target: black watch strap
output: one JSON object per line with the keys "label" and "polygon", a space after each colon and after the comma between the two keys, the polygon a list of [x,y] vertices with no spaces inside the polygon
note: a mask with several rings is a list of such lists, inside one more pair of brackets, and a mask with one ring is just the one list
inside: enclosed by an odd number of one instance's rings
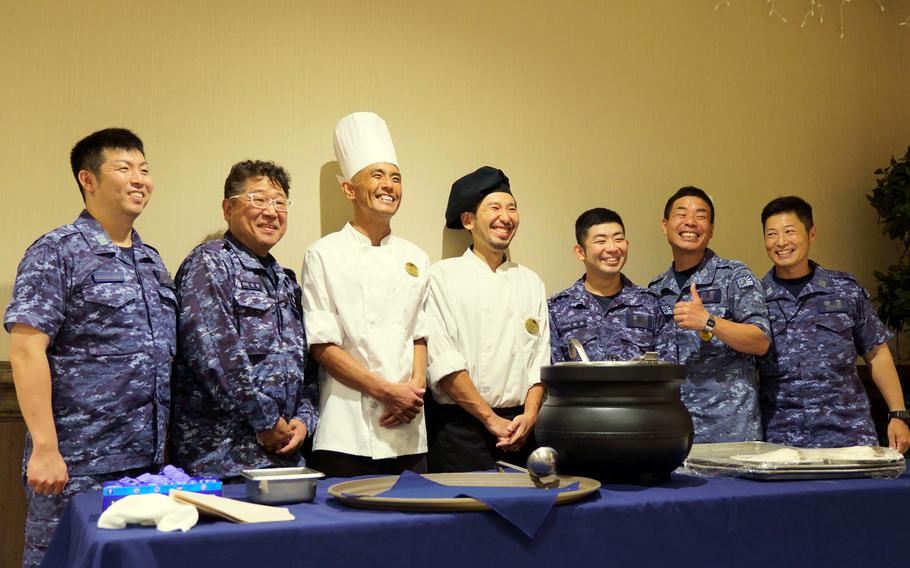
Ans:
{"label": "black watch strap", "polygon": [[898,410],[896,411],[890,411],[888,414],[889,419],[895,418],[900,419],[909,424],[910,424],[910,410]]}

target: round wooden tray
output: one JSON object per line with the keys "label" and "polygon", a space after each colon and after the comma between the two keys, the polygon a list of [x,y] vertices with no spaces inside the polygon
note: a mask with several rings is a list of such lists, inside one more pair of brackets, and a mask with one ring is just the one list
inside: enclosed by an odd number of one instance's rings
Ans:
{"label": "round wooden tray", "polygon": [[[433,499],[376,497],[376,495],[390,489],[398,481],[398,475],[354,480],[334,484],[328,490],[330,494],[349,506],[361,508],[421,512],[456,511],[479,511],[490,509],[485,503],[472,498],[449,498]],[[472,473],[454,473],[424,474],[425,478],[444,485],[486,487],[535,487],[528,474],[523,473],[471,472]],[[579,489],[558,493],[556,503],[558,505],[578,501],[596,492],[601,486],[600,482],[586,477],[559,476],[560,489],[578,481]]]}

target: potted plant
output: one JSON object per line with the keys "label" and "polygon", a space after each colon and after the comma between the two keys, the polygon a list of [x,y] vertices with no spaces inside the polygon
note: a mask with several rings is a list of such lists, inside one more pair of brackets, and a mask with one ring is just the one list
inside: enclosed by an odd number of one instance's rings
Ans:
{"label": "potted plant", "polygon": [[895,241],[899,254],[897,263],[889,266],[886,272],[875,271],[874,275],[879,283],[875,300],[879,303],[878,313],[884,323],[897,334],[910,330],[910,146],[906,154],[900,159],[891,158],[889,167],[875,170],[876,178],[876,186],[867,197],[878,214],[878,221],[882,226],[883,233]]}

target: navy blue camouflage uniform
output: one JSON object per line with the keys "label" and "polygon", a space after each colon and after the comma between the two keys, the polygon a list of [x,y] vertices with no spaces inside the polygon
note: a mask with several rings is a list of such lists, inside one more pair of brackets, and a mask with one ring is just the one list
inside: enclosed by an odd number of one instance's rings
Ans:
{"label": "navy blue camouflage uniform", "polygon": [[176,277],[179,300],[179,346],[173,380],[174,413],[171,432],[172,461],[193,475],[227,477],[239,475],[242,469],[266,467],[291,467],[305,464],[299,451],[284,456],[266,451],[257,441],[255,433],[270,429],[282,418],[289,422],[296,417],[306,425],[308,437],[313,435],[317,424],[318,386],[305,384],[306,345],[301,304],[301,290],[292,271],[281,267],[271,255],[261,261],[227,232],[224,237],[196,247],[183,262]]}
{"label": "navy blue camouflage uniform", "polygon": [[[133,253],[122,250],[110,240],[98,222],[84,210],[73,224],[65,225],[42,236],[28,248],[19,266],[11,300],[3,322],[8,331],[17,323],[26,324],[50,336],[47,358],[50,366],[53,416],[57,432],[59,450],[65,462],[70,479],[62,495],[46,497],[26,489],[29,510],[26,526],[25,565],[38,565],[62,511],[71,496],[84,489],[98,487],[100,482],[133,470],[147,470],[163,462],[170,401],[170,369],[175,347],[176,298],[173,282],[157,252],[132,232]],[[32,451],[32,439],[27,435],[22,476]]]}
{"label": "navy blue camouflage uniform", "polygon": [[850,274],[826,270],[812,262],[815,273],[796,298],[773,279],[773,268],[762,280],[769,312],[774,343],[768,354],[759,359],[761,409],[766,441],[802,447],[837,447],[857,445],[878,445],[868,397],[857,373],[856,358],[887,341],[892,336],[877,316],[869,300],[869,295]]}
{"label": "navy blue camouflage uniform", "polygon": [[552,363],[576,360],[570,357],[568,345],[570,339],[578,339],[591,361],[628,360],[640,357],[646,352],[658,350],[657,340],[666,319],[661,312],[658,298],[655,293],[636,285],[622,275],[622,291],[613,298],[605,313],[595,296],[585,289],[583,276],[570,287],[552,296],[548,301],[550,324],[550,346]]}
{"label": "navy blue camouflage uniform", "polygon": [[[701,341],[698,331],[682,329],[669,321],[660,335],[671,348],[667,358],[686,366],[687,377],[681,387],[681,397],[693,419],[696,443],[760,440],[761,436],[755,357],[735,350],[722,342],[715,336],[708,341]],[[672,266],[650,283],[649,288],[660,296],[661,310],[670,321],[675,304],[680,301],[691,301],[690,286],[693,281],[705,308],[711,314],[732,322],[756,325],[770,339],[770,326],[762,288],[757,278],[743,263],[718,257],[710,248],[682,291],[678,286]]]}

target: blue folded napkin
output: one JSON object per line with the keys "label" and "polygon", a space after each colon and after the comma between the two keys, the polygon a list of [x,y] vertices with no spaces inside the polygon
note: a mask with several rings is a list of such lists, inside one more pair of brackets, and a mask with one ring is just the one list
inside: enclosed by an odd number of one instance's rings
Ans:
{"label": "blue folded napkin", "polygon": [[563,488],[549,489],[530,487],[492,487],[450,486],[437,483],[411,471],[404,471],[392,488],[375,496],[390,498],[408,498],[431,499],[469,497],[484,503],[506,520],[514,525],[530,538],[533,538],[554,505],[560,492],[577,490],[579,486],[577,482]]}

